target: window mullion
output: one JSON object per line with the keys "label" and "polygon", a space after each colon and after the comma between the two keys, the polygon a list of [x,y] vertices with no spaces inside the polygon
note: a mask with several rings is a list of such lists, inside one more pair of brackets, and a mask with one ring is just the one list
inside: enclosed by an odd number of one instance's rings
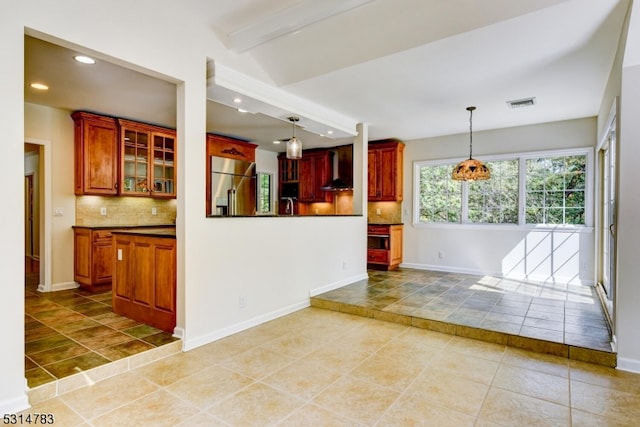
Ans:
{"label": "window mullion", "polygon": [[466,180],[461,183],[461,223],[468,223],[468,214],[469,210],[468,206],[469,184]]}
{"label": "window mullion", "polygon": [[518,224],[523,226],[526,222],[526,216],[525,212],[526,204],[526,157],[520,157],[518,163],[518,183],[519,193],[518,200],[519,206],[518,210],[519,214],[518,219]]}

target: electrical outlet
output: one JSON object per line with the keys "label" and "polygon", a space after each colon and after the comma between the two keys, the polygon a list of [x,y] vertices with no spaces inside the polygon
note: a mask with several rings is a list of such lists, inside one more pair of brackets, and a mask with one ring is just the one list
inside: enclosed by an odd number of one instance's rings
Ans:
{"label": "electrical outlet", "polygon": [[381,214],[381,210],[382,209],[378,208],[376,210],[376,215],[380,216]]}
{"label": "electrical outlet", "polygon": [[440,251],[438,252],[438,256],[440,259],[444,259],[445,257],[444,251]]}
{"label": "electrical outlet", "polygon": [[239,309],[244,309],[246,306],[246,297],[239,297],[239,301],[238,303]]}
{"label": "electrical outlet", "polygon": [[100,210],[100,215],[105,216],[107,215],[107,208],[105,207],[101,207]]}
{"label": "electrical outlet", "polygon": [[63,208],[62,208],[59,207],[54,209],[54,216],[63,216]]}
{"label": "electrical outlet", "polygon": [[151,209],[151,213],[153,216],[157,215],[157,209],[156,207],[152,207]]}
{"label": "electrical outlet", "polygon": [[344,261],[343,260],[342,265],[343,270],[346,270],[347,268],[347,263],[348,262]]}
{"label": "electrical outlet", "polygon": [[122,249],[118,249],[117,252],[117,259],[118,261],[122,261],[123,257]]}

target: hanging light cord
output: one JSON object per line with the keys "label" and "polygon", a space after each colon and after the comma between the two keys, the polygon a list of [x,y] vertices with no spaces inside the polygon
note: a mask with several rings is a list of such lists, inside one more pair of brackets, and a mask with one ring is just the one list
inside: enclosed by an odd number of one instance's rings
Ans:
{"label": "hanging light cord", "polygon": [[474,111],[475,107],[468,107],[467,109],[470,113],[469,124],[470,122],[469,128],[470,126],[470,135],[469,133],[470,139],[470,153],[469,158],[471,161],[472,157],[472,121],[473,109]]}

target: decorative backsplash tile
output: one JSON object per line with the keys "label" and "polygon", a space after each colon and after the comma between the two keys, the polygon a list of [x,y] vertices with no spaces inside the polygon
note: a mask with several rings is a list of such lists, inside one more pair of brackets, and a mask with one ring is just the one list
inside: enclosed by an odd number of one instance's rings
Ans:
{"label": "decorative backsplash tile", "polygon": [[133,197],[111,197],[89,196],[78,196],[76,200],[76,225],[96,226],[105,225],[158,225],[173,224],[175,221],[177,208],[175,199],[167,200]]}
{"label": "decorative backsplash tile", "polygon": [[370,202],[368,205],[368,223],[375,224],[389,224],[402,223],[402,206],[401,202]]}

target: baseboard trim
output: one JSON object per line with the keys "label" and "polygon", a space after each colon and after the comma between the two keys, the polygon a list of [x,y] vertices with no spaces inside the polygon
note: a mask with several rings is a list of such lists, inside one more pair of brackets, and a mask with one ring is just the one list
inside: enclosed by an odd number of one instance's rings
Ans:
{"label": "baseboard trim", "polygon": [[[409,263],[401,263],[399,267],[421,270],[426,270],[475,275],[484,275],[515,280],[528,280],[542,282],[548,282],[549,278],[545,276],[539,275],[509,274],[506,275],[502,272],[497,272],[483,271],[478,269],[454,267],[448,266],[423,264]],[[556,283],[570,283],[573,278],[567,277],[554,277]],[[591,280],[578,279],[580,285],[587,286],[594,286],[595,282]]]}
{"label": "baseboard trim", "polygon": [[640,360],[627,358],[618,356],[617,361],[617,369],[624,371],[635,373],[640,373]]}
{"label": "baseboard trim", "polygon": [[24,410],[30,408],[29,398],[26,392],[22,395],[2,402],[0,402],[0,414],[14,414]]}
{"label": "baseboard trim", "polygon": [[239,323],[223,328],[201,336],[190,339],[186,337],[183,342],[183,351],[188,351],[207,344],[259,325],[268,321],[276,319],[300,310],[309,307],[310,303],[309,298],[295,304],[257,316]]}
{"label": "baseboard trim", "polygon": [[38,287],[38,291],[41,292],[50,292],[66,290],[74,289],[79,288],[79,284],[75,282],[64,282],[60,283],[52,284],[51,287],[50,291],[45,291],[43,286],[41,283]]}
{"label": "baseboard trim", "polygon": [[343,287],[344,286],[354,283],[358,281],[367,279],[369,275],[365,274],[358,275],[347,278],[324,286],[310,290],[310,298],[326,292]]}

